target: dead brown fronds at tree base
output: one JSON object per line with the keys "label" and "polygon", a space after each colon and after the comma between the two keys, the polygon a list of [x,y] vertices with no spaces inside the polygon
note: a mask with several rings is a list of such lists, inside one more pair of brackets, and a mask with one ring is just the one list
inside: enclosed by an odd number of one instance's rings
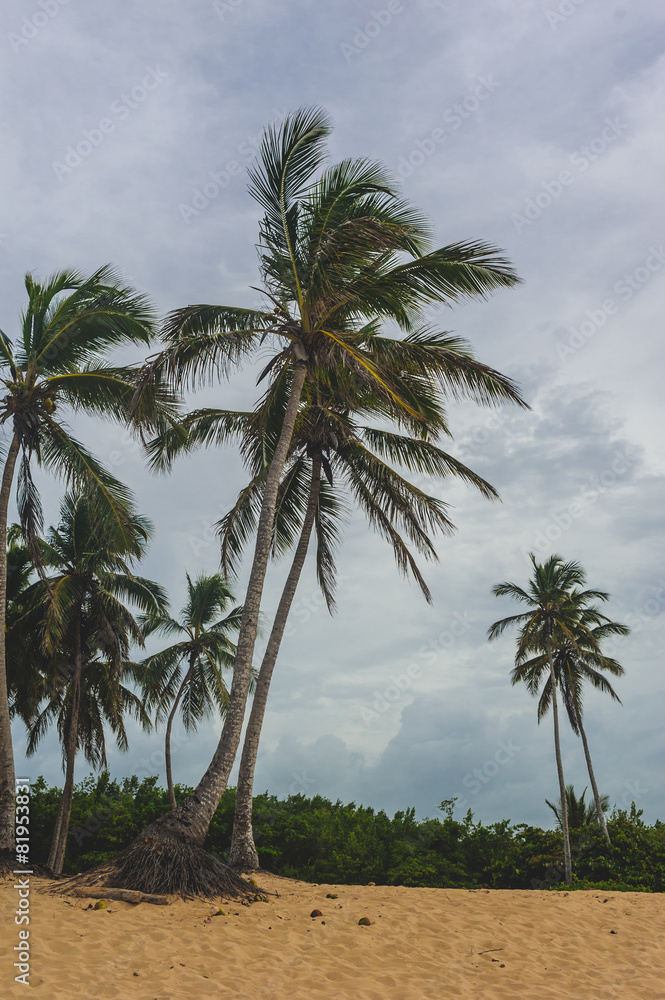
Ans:
{"label": "dead brown fronds at tree base", "polygon": [[185,899],[201,898],[213,900],[219,897],[251,901],[262,891],[242,878],[218,858],[199,847],[185,843],[167,834],[160,833],[159,837],[143,836],[132,843],[116,857],[88,871],[50,887],[51,892],[66,894],[76,887],[103,887],[134,890],[145,894],[164,895],[178,895]]}

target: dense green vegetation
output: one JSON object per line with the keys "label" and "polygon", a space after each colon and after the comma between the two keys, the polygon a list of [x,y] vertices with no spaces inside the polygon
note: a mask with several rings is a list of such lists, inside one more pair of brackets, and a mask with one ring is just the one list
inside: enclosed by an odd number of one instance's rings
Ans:
{"label": "dense green vegetation", "polygon": [[[487,825],[475,820],[470,810],[461,822],[452,817],[452,801],[443,804],[443,817],[417,821],[413,809],[397,812],[392,819],[384,812],[314,796],[293,795],[284,800],[266,793],[255,797],[253,813],[255,838],[262,868],[278,874],[314,882],[350,884],[368,883],[451,888],[563,889],[563,845],[561,832],[503,821]],[[157,777],[111,780],[107,772],[96,778],[90,776],[75,787],[72,809],[72,821],[65,872],[73,874],[112,857],[169,807],[168,792],[157,785]],[[634,803],[629,811],[616,809],[607,818],[612,843],[609,847],[597,823],[571,830],[574,871],[573,888],[665,892],[665,824],[645,825]],[[38,779],[32,789],[31,816],[32,861],[45,861],[62,791]],[[231,841],[236,789],[225,791],[210,828],[205,848],[225,858]],[[176,798],[181,801],[192,790],[176,785]]]}

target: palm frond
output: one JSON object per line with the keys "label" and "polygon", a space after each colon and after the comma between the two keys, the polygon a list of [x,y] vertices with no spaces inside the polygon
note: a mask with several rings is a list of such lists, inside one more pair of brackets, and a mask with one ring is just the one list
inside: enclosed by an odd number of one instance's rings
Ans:
{"label": "palm frond", "polygon": [[276,257],[280,256],[288,260],[290,267],[290,282],[294,300],[298,301],[302,314],[304,305],[297,256],[299,209],[299,200],[325,156],[324,142],[330,132],[330,121],[325,112],[316,108],[302,108],[289,116],[279,125],[269,126],[264,132],[256,163],[249,171],[249,193],[261,206],[265,212],[261,236]]}
{"label": "palm frond", "polygon": [[146,445],[150,468],[154,471],[164,472],[170,470],[176,458],[180,455],[189,453],[199,447],[213,445],[220,446],[246,433],[252,414],[248,412],[223,410],[214,408],[203,408],[189,413],[178,420],[165,424],[158,435]]}

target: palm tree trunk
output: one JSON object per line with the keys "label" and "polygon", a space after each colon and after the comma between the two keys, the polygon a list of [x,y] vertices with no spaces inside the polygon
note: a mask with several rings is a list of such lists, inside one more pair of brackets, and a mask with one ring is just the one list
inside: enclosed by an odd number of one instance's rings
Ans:
{"label": "palm tree trunk", "polygon": [[15,774],[9,710],[5,643],[6,623],[7,569],[7,529],[8,509],[15,466],[19,450],[19,439],[15,432],[12,439],[5,462],[0,490],[0,853],[13,852],[15,844],[14,808],[15,804]]}
{"label": "palm tree trunk", "polygon": [[74,670],[71,685],[71,708],[65,746],[65,754],[66,766],[65,781],[48,862],[49,867],[57,874],[62,873],[70,822],[74,783],[74,769],[78,738],[78,728],[80,704],[82,660],[81,639],[81,619],[79,614],[77,625]]}
{"label": "palm tree trunk", "polygon": [[561,808],[561,820],[564,848],[564,880],[567,885],[572,884],[572,857],[570,843],[566,792],[560,744],[560,737],[557,696],[557,683],[551,645],[551,640],[548,635],[547,644],[547,650],[552,688],[552,704],[554,724],[554,730],[555,752],[560,790]]}
{"label": "palm tree trunk", "polygon": [[187,682],[192,672],[196,655],[193,651],[190,655],[190,665],[181,685],[168,718],[165,737],[165,758],[167,785],[171,808],[175,809],[177,805],[175,798],[172,774],[171,755],[171,749],[170,749],[172,725]]}
{"label": "palm tree trunk", "polygon": [[297,361],[295,365],[290,398],[287,404],[279,439],[267,475],[258,526],[256,544],[239,632],[230,698],[220,739],[212,760],[200,782],[192,794],[174,810],[145,829],[154,836],[163,831],[187,843],[201,846],[204,842],[212,818],[227,784],[240,741],[251,677],[252,664],[262,592],[271,549],[273,525],[280,479],[288,454],[307,371],[306,361]]}
{"label": "palm tree trunk", "polygon": [[573,701],[573,706],[576,716],[576,720],[582,740],[588,771],[594,797],[598,819],[600,825],[608,846],[611,842],[605,819],[598,788],[596,781],[585,731],[577,707]]}
{"label": "palm tree trunk", "polygon": [[259,673],[243,747],[238,779],[232,839],[228,862],[231,866],[245,870],[259,868],[259,860],[254,842],[252,824],[253,783],[260,737],[272,675],[293,600],[305,561],[319,501],[321,478],[321,457],[313,459],[311,482],[307,508],[300,537],[291,567],[285,583]]}

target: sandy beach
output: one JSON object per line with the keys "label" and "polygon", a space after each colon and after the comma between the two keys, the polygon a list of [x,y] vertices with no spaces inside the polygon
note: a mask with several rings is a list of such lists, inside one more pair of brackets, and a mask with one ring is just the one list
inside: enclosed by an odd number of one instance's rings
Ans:
{"label": "sandy beach", "polygon": [[[268,901],[244,905],[222,902],[225,915],[213,916],[219,906],[201,901],[173,901],[168,907],[109,901],[108,909],[94,910],[94,900],[42,894],[43,880],[31,879],[29,987],[15,982],[10,954],[20,931],[14,922],[17,892],[10,881],[2,882],[2,996],[71,1000],[162,1000],[238,998],[250,1000],[299,1000],[313,997],[361,1000],[458,998],[465,1000],[592,1000],[611,997],[638,1000],[665,998],[665,904],[661,895],[631,893],[450,890],[399,887],[314,885],[263,875],[259,884],[273,895]],[[358,926],[362,917],[370,918],[370,926]]]}

